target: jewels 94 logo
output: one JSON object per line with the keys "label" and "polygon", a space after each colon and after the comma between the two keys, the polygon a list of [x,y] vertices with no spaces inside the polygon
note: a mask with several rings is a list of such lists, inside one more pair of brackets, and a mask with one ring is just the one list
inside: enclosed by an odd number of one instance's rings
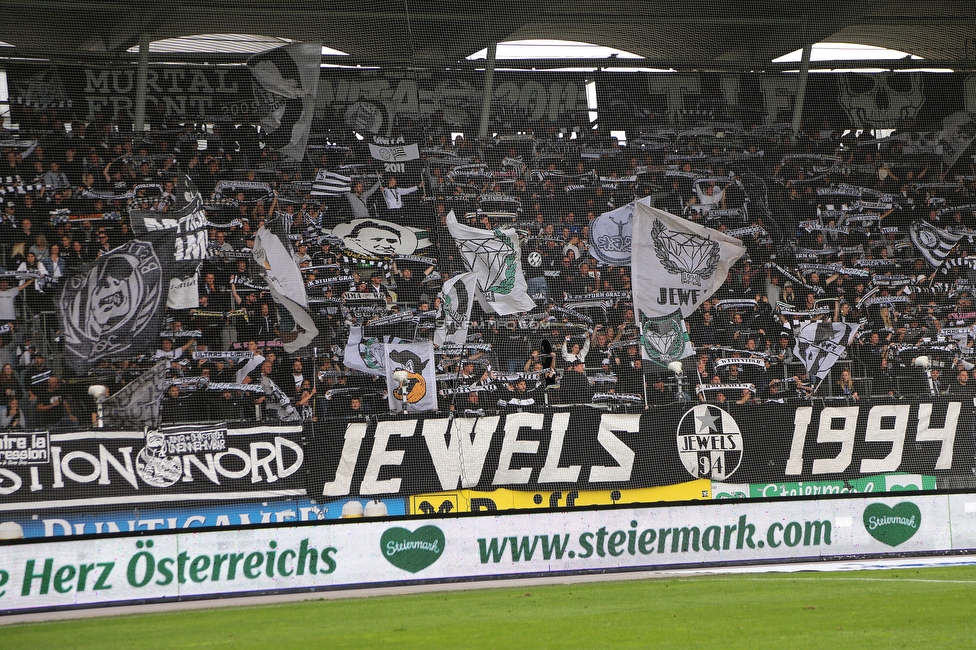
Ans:
{"label": "jewels 94 logo", "polygon": [[743,440],[738,425],[730,414],[717,406],[701,404],[685,412],[678,425],[676,441],[680,459],[687,470],[694,478],[708,478],[716,480],[724,480],[733,475],[740,465],[743,457]]}

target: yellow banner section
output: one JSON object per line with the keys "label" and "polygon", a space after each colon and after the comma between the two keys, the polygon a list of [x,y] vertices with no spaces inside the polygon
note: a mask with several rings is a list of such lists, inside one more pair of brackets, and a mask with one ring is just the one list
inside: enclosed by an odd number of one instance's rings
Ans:
{"label": "yellow banner section", "polygon": [[605,505],[647,503],[671,501],[711,500],[711,483],[707,478],[674,485],[641,489],[537,492],[501,489],[485,492],[461,490],[409,496],[409,514],[414,515],[441,513],[517,510]]}

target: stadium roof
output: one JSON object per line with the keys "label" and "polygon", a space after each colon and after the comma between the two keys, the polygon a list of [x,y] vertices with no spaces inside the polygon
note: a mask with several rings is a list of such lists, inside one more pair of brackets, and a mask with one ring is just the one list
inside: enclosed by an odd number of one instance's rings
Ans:
{"label": "stadium roof", "polygon": [[[465,58],[494,42],[534,39],[556,39],[585,42],[635,53],[645,59],[609,58],[606,65],[683,70],[782,70],[796,67],[796,63],[771,63],[776,58],[796,50],[806,43],[841,42],[890,48],[923,57],[925,67],[976,69],[976,4],[970,0],[887,1],[833,0],[706,2],[699,0],[666,1],[540,0],[536,2],[405,0],[397,2],[335,0],[328,2],[265,0],[180,0],[164,3],[135,2],[131,0],[0,0],[0,40],[14,46],[0,50],[0,56],[50,59],[58,62],[135,60],[142,33],[152,41],[204,34],[261,34],[269,44],[279,39],[317,42],[348,55],[326,54],[322,61],[356,65],[427,68],[484,67],[484,62]],[[230,42],[209,53],[181,51],[180,47],[152,48],[151,61],[238,62],[255,50]],[[550,68],[571,65],[567,60],[535,59],[506,62],[506,67]],[[885,61],[884,68],[918,67],[919,61]],[[843,65],[813,62],[811,69]],[[855,67],[879,67],[860,60]]]}

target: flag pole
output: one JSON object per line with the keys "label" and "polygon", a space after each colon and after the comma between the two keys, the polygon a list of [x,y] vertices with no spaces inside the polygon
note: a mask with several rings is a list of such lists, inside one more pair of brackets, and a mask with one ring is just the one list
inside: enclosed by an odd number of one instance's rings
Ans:
{"label": "flag pole", "polygon": [[820,380],[814,389],[811,393],[811,398],[816,394],[820,387],[826,379],[826,377],[824,377],[824,378]]}
{"label": "flag pole", "polygon": [[647,389],[646,375],[642,367],[641,374],[642,372],[643,392],[645,410],[648,410],[649,408]]}

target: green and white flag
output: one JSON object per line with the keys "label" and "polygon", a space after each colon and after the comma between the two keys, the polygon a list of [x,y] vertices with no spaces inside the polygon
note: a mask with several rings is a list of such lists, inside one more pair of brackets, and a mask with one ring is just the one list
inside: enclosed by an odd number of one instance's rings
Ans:
{"label": "green and white flag", "polygon": [[671,362],[694,354],[683,319],[687,317],[722,286],[731,268],[747,251],[739,240],[658,209],[637,203],[633,212],[632,269],[633,293],[637,324],[641,333],[642,357],[664,366]]}
{"label": "green and white flag", "polygon": [[526,281],[521,266],[521,254],[517,233],[514,229],[495,228],[487,230],[459,224],[452,210],[447,216],[447,225],[469,270],[475,274],[478,290],[477,298],[485,311],[503,315],[508,315],[533,310],[535,303],[528,293]]}
{"label": "green and white flag", "polygon": [[364,336],[361,327],[352,325],[344,352],[343,363],[348,369],[363,372],[374,376],[385,377],[387,360],[385,348],[385,343],[398,343],[402,341],[400,337],[386,336]]}
{"label": "green and white flag", "polygon": [[476,291],[476,274],[469,272],[452,277],[444,283],[441,293],[442,301],[437,316],[438,326],[434,333],[434,344],[439,347],[446,343],[462,345],[466,343],[469,324]]}
{"label": "green and white flag", "polygon": [[659,318],[645,318],[639,311],[637,316],[640,329],[640,337],[642,352],[642,357],[664,367],[675,361],[695,355],[695,349],[691,341],[685,322],[681,316],[680,311],[676,311],[669,315]]}

